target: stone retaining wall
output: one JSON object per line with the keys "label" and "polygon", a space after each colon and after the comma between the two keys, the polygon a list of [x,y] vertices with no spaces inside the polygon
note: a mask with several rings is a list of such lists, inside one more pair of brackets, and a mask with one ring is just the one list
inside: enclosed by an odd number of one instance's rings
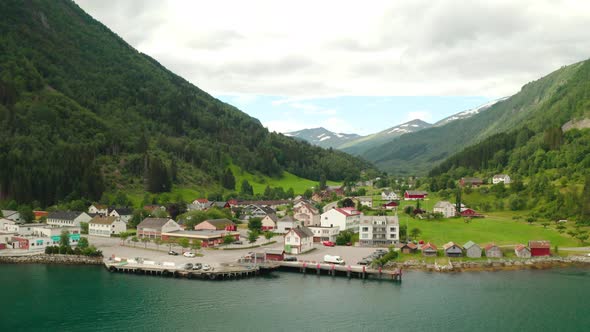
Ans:
{"label": "stone retaining wall", "polygon": [[76,265],[103,265],[103,257],[93,257],[73,255],[50,255],[40,254],[42,255],[26,256],[0,256],[0,264],[53,264]]}
{"label": "stone retaining wall", "polygon": [[477,261],[454,261],[448,260],[446,264],[428,263],[424,261],[416,260],[401,262],[388,262],[385,266],[386,269],[395,269],[399,268],[403,269],[442,272],[479,271],[480,270],[505,270],[528,269],[538,269],[563,266],[584,265],[590,265],[590,257],[580,256],[570,256],[568,257],[538,257],[527,259],[492,259]]}

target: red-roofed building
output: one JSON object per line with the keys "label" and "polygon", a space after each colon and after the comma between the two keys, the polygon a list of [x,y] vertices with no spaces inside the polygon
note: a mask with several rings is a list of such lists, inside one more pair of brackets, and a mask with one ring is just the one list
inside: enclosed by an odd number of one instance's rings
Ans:
{"label": "red-roofed building", "polygon": [[531,254],[532,257],[539,256],[550,256],[550,241],[542,240],[538,241],[529,241],[529,246]]}
{"label": "red-roofed building", "polygon": [[437,247],[433,244],[429,243],[425,243],[421,248],[421,249],[423,256],[437,256]]}
{"label": "red-roofed building", "polygon": [[35,220],[38,220],[42,218],[42,217],[46,217],[48,216],[48,212],[46,211],[33,211],[35,218]]}
{"label": "red-roofed building", "polygon": [[425,199],[428,194],[426,191],[417,191],[409,190],[404,192],[404,199],[407,200],[412,200]]}
{"label": "red-roofed building", "polygon": [[478,217],[482,217],[484,216],[478,213],[475,210],[468,208],[461,211],[461,216],[464,217],[470,217],[474,218]]}
{"label": "red-roofed building", "polygon": [[384,209],[388,210],[392,210],[396,209],[399,205],[397,202],[393,201],[386,203],[382,205]]}

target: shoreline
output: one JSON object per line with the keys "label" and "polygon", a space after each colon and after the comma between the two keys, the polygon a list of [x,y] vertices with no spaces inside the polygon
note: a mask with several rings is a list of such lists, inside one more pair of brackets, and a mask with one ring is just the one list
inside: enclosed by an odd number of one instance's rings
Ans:
{"label": "shoreline", "polygon": [[32,264],[65,265],[104,265],[103,257],[94,257],[74,255],[68,255],[54,254],[56,255],[38,254],[40,255],[16,256],[0,256],[0,265],[5,264]]}
{"label": "shoreline", "polygon": [[394,262],[390,262],[384,266],[384,270],[396,269],[400,268],[403,270],[429,272],[449,273],[464,272],[489,272],[504,271],[527,270],[541,270],[557,268],[582,267],[590,267],[590,257],[580,256],[571,256],[567,257],[539,257],[519,260],[511,259],[502,259],[482,261],[453,261],[449,260],[447,264],[429,263],[422,261],[407,261],[402,263]]}

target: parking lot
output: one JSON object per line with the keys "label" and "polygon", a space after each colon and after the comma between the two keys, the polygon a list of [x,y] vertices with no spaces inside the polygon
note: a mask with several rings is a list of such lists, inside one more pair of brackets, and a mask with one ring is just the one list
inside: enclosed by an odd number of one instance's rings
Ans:
{"label": "parking lot", "polygon": [[[126,243],[123,247],[121,239],[115,238],[106,238],[89,236],[90,243],[102,250],[105,257],[110,257],[114,255],[118,257],[132,258],[139,257],[160,262],[173,262],[177,265],[187,263],[193,263],[197,262],[209,264],[214,267],[218,267],[223,264],[228,263],[234,263],[249,252],[262,253],[269,249],[279,249],[283,248],[283,238],[280,236],[271,239],[278,242],[273,244],[254,248],[247,248],[251,246],[246,240],[242,246],[231,246],[234,247],[244,247],[244,249],[226,250],[200,249],[198,253],[203,255],[203,257],[188,258],[181,255],[183,248],[174,245],[172,249],[180,254],[177,256],[168,255],[168,245],[160,245],[159,249],[152,243],[148,244],[147,250],[144,244],[140,242],[135,244],[131,243]],[[325,255],[340,256],[346,263],[346,265],[357,265],[357,262],[374,252],[376,248],[345,246],[326,247],[321,244],[316,244],[315,249],[310,252],[298,255],[291,255],[287,254],[287,256],[295,256],[300,261],[307,261],[322,262]],[[267,243],[267,239],[261,238],[257,244]]]}

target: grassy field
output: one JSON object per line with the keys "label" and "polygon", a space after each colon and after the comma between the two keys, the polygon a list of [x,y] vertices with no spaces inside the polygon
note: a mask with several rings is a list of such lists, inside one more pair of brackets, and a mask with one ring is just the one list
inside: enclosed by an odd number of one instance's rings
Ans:
{"label": "grassy field", "polygon": [[[282,187],[286,192],[289,188],[293,188],[295,194],[303,194],[308,189],[317,185],[317,182],[299,177],[288,172],[284,172],[282,178],[273,178],[265,176],[256,175],[243,171],[238,166],[231,166],[232,171],[236,179],[236,190],[233,192],[239,192],[242,181],[247,180],[253,188],[254,194],[262,194],[267,186],[276,187]],[[183,201],[190,202],[197,198],[203,197],[206,198],[209,193],[215,192],[219,192],[221,188],[215,187],[207,188],[203,187],[199,188],[183,187],[173,186],[172,192],[161,194],[160,197],[167,195],[170,201],[176,201],[178,197],[182,197]],[[125,192],[132,202],[134,207],[140,207],[146,191],[135,191]],[[340,185],[341,183],[331,181],[327,181],[327,185]],[[224,195],[230,192],[224,189]]]}
{"label": "grassy field", "polygon": [[[263,193],[267,185],[273,187],[283,187],[285,191],[292,187],[295,193],[296,194],[303,194],[308,189],[318,185],[319,182],[301,178],[288,172],[284,172],[282,178],[273,178],[252,174],[242,170],[236,166],[231,166],[232,171],[236,179],[236,188],[239,192],[239,189],[243,180],[247,180],[253,188],[255,194]],[[340,185],[341,183],[331,181],[327,181],[327,185]]]}
{"label": "grassy field", "polygon": [[556,245],[566,247],[575,247],[581,245],[578,241],[565,234],[560,234],[555,230],[553,225],[547,228],[538,223],[529,224],[523,221],[515,221],[503,213],[500,214],[492,214],[485,218],[477,219],[473,219],[470,223],[466,223],[462,218],[455,218],[429,221],[417,219],[413,219],[403,214],[399,214],[401,225],[407,224],[409,231],[417,226],[422,232],[419,238],[425,241],[431,242],[437,245],[442,245],[450,241],[456,242],[461,245],[471,240],[481,245],[493,242],[499,245],[511,245],[520,243],[525,244],[530,240],[547,240],[551,241],[552,247]]}

